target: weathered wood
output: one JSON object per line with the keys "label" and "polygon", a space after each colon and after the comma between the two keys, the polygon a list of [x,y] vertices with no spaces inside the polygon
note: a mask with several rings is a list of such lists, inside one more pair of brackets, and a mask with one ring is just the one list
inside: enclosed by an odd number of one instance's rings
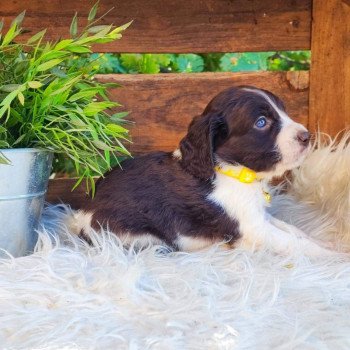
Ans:
{"label": "weathered wood", "polygon": [[[134,20],[133,24],[127,31],[123,39],[112,44],[98,46],[99,52],[172,52],[176,53],[195,52],[232,52],[310,49],[311,0],[276,0],[264,1],[232,0],[228,1],[218,0],[191,1],[185,0],[170,1],[156,0],[104,0],[100,2],[101,14],[115,7],[102,21],[101,24],[114,23],[118,25]],[[62,0],[36,0],[26,1],[11,0],[2,2],[0,9],[0,18],[4,17],[7,23],[26,8],[27,16],[24,24],[32,33],[48,27],[48,37],[55,38],[67,35],[68,29],[73,16],[76,10],[82,18],[86,18],[89,10],[96,0],[78,0],[74,1]]]}
{"label": "weathered wood", "polygon": [[310,82],[310,125],[312,129],[319,129],[328,133],[334,136],[343,129],[350,127],[350,6],[348,1],[334,0],[313,0],[313,7],[312,51],[312,58]]}
{"label": "weathered wood", "polygon": [[72,189],[77,179],[71,179],[63,178],[61,179],[55,179],[49,181],[48,191],[46,197],[46,201],[52,204],[56,204],[61,203],[70,204],[73,209],[77,209],[81,207],[82,203],[88,199],[86,192],[85,182],[76,188],[73,192]]}
{"label": "weathered wood", "polygon": [[135,75],[102,75],[98,78],[105,82],[119,82],[124,87],[111,90],[112,99],[124,105],[122,109],[131,111],[128,118],[136,123],[131,128],[133,143],[130,148],[132,153],[135,154],[158,150],[170,151],[175,149],[179,142],[186,132],[188,125],[193,117],[202,113],[204,108],[215,95],[225,88],[236,85],[252,85],[270,90],[282,98],[285,102],[290,115],[307,126],[308,112],[308,72],[252,72],[248,73],[211,73],[189,74]]}

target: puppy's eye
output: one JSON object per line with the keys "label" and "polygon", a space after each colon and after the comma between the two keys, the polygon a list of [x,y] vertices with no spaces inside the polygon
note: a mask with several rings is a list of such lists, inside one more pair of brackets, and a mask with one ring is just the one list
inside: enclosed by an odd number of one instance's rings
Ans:
{"label": "puppy's eye", "polygon": [[267,119],[263,116],[260,117],[256,120],[255,125],[257,128],[262,129],[266,127],[268,123],[267,124]]}

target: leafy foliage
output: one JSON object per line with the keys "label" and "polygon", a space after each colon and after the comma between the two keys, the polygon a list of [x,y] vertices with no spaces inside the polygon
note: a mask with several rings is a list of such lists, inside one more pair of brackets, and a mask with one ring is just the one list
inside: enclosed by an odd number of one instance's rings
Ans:
{"label": "leafy foliage", "polygon": [[220,67],[222,71],[230,71],[234,72],[243,71],[251,71],[264,70],[277,71],[300,70],[308,70],[310,67],[310,51],[287,51],[283,52],[271,52],[249,53],[228,53],[223,55],[220,60]]}
{"label": "leafy foliage", "polygon": [[121,54],[120,59],[123,66],[127,71],[129,73],[139,73],[137,72],[144,73],[154,74],[160,72],[161,67],[165,67],[169,65],[170,61],[170,55],[164,55],[142,54]]}
{"label": "leafy foliage", "polygon": [[202,72],[204,68],[204,61],[202,57],[198,55],[194,54],[180,54],[175,57],[172,67],[173,67],[173,71],[185,72],[187,73],[198,72]]}
{"label": "leafy foliage", "polygon": [[[70,27],[71,37],[54,42],[44,42],[45,30],[34,35],[22,44],[16,42],[22,31],[21,24],[25,13],[20,14],[12,23],[7,32],[1,33],[0,42],[0,148],[34,147],[49,150],[70,159],[79,178],[77,185],[85,178],[94,191],[94,182],[92,176],[96,174],[101,175],[110,168],[112,159],[118,161],[118,156],[126,156],[130,154],[122,143],[128,140],[128,131],[123,125],[124,114],[115,114],[110,110],[119,104],[110,100],[107,93],[108,88],[116,85],[98,82],[94,78],[95,74],[101,70],[101,65],[90,57],[92,45],[110,42],[121,38],[121,34],[129,24],[118,27],[110,25],[96,25],[94,20],[97,12],[97,3],[89,13],[87,26],[79,33],[78,28],[78,18],[76,13]],[[0,162],[7,164],[7,160],[0,152]]]}
{"label": "leafy foliage", "polygon": [[109,53],[105,54],[92,54],[89,60],[97,60],[100,67],[99,73],[105,74],[106,73],[123,73],[134,74],[138,73],[145,74],[168,73],[173,72],[184,72],[188,73],[197,72],[202,72],[204,69],[204,61],[201,55],[193,54],[116,54],[112,54]]}
{"label": "leafy foliage", "polygon": [[283,70],[310,70],[311,51],[283,51],[281,52],[277,52],[270,56],[268,60],[268,70],[276,70],[278,71]]}
{"label": "leafy foliage", "polygon": [[196,54],[112,54],[92,54],[90,60],[99,60],[99,64],[100,68],[99,73],[125,73],[134,74],[139,73],[144,74],[169,73],[174,72],[178,73],[215,72],[225,72],[229,71],[233,72],[244,71],[271,70],[308,70],[310,66],[310,51],[286,51],[284,52],[266,52],[228,53],[224,54],[220,53]]}
{"label": "leafy foliage", "polygon": [[221,71],[220,62],[221,59],[224,54],[220,53],[205,53],[207,54],[202,54],[201,57],[203,58],[204,64],[204,68],[203,70],[207,72],[217,72]]}
{"label": "leafy foliage", "polygon": [[270,52],[266,52],[262,53],[228,53],[222,56],[220,60],[220,67],[222,71],[230,71],[234,72],[243,71],[248,71],[267,70],[268,58],[273,54]]}

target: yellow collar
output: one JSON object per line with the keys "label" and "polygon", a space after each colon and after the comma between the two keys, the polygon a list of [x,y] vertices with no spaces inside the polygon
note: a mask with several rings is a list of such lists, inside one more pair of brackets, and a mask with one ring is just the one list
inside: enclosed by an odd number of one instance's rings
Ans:
{"label": "yellow collar", "polygon": [[257,173],[254,171],[248,168],[244,167],[237,169],[233,168],[229,168],[225,169],[219,166],[216,166],[215,169],[217,172],[238,180],[239,181],[243,183],[251,183],[257,180]]}
{"label": "yellow collar", "polygon": [[[238,169],[232,168],[223,169],[222,167],[216,165],[215,170],[217,172],[223,174],[227,176],[238,180],[239,181],[243,183],[249,184],[260,180],[256,172],[248,168],[244,167]],[[262,190],[265,201],[269,204],[271,201],[271,196],[269,192],[264,190]]]}

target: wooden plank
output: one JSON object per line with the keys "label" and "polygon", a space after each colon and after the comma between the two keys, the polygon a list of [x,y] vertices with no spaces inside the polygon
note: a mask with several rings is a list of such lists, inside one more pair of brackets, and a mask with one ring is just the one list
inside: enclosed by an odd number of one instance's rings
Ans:
{"label": "wooden plank", "polygon": [[350,2],[338,0],[314,0],[313,11],[312,48],[312,58],[310,82],[310,125],[312,129],[319,129],[328,133],[334,136],[343,129],[350,127],[350,18]]}
{"label": "wooden plank", "polygon": [[58,179],[50,180],[46,197],[46,201],[52,204],[56,204],[61,203],[70,204],[73,209],[77,209],[81,207],[82,203],[88,199],[86,192],[86,188],[84,183],[77,187],[73,192],[72,189],[76,181],[75,179],[60,178],[62,179]]}
{"label": "wooden plank", "polygon": [[170,151],[175,149],[186,132],[188,125],[193,117],[201,113],[209,101],[218,93],[225,88],[236,85],[251,85],[270,90],[282,98],[285,102],[290,115],[306,125],[308,124],[308,72],[251,72],[247,73],[213,73],[179,74],[141,75],[105,75],[99,76],[100,80],[106,82],[119,82],[124,87],[111,90],[112,99],[123,104],[122,110],[132,111],[128,118],[136,123],[131,128],[133,143],[130,148],[132,153],[136,154],[159,150]]}
{"label": "wooden plank", "polygon": [[[97,48],[101,52],[164,52],[173,53],[232,52],[310,49],[311,0],[271,0],[262,1],[232,0],[228,1],[218,0],[191,1],[185,0],[170,1],[156,0],[103,0],[100,4],[102,14],[114,6],[115,8],[103,19],[102,24],[114,23],[118,25],[134,20],[133,24],[127,31],[124,38],[111,45],[102,45]],[[96,0],[78,0],[74,1],[62,0],[35,0],[27,1],[10,0],[2,2],[0,10],[0,18],[4,17],[7,23],[26,8],[27,16],[24,24],[32,33],[48,27],[48,36],[52,39],[67,35],[70,22],[76,10],[82,18],[86,18],[89,10]]]}

